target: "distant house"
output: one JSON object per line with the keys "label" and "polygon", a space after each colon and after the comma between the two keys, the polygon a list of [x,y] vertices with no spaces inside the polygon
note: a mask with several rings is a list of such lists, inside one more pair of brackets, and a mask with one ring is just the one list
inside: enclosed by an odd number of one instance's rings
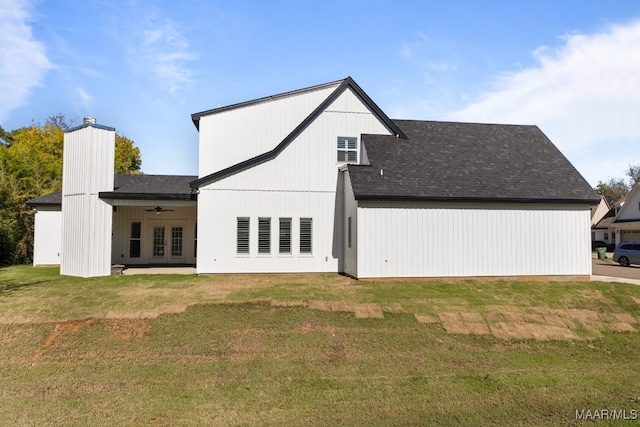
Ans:
{"label": "distant house", "polygon": [[598,223],[607,213],[610,209],[610,207],[604,196],[600,195],[600,200],[598,204],[591,207],[591,224],[592,226]]}
{"label": "distant house", "polygon": [[595,241],[603,241],[609,245],[614,246],[625,241],[640,241],[640,184],[633,187],[629,194],[623,199],[617,202],[613,206],[602,219],[592,226],[592,229],[595,233]]}
{"label": "distant house", "polygon": [[591,214],[592,238],[591,236],[592,241],[596,241],[596,229],[593,227],[600,222],[610,210],[610,207],[604,196],[600,195],[600,202],[596,205],[591,206]]}
{"label": "distant house", "polygon": [[[108,274],[110,264],[196,263],[198,273],[273,272],[340,272],[356,277],[583,276],[591,275],[590,232],[591,206],[601,201],[585,180],[536,126],[504,125],[404,120],[391,120],[351,78],[193,114],[192,119],[199,132],[199,177],[158,177],[146,183],[144,176],[130,177],[126,184],[113,177],[112,142],[113,129],[88,122],[65,133],[65,169],[61,197],[61,273],[85,276]],[[55,222],[44,213],[55,209],[38,199],[29,202],[39,210],[36,216],[36,250],[42,243],[38,233],[39,222]],[[163,185],[174,179],[176,186],[167,192]]]}

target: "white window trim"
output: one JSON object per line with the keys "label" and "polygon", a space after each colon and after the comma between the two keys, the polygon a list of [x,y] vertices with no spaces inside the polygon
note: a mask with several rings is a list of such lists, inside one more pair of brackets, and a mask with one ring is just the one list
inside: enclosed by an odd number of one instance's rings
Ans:
{"label": "white window trim", "polygon": [[[313,217],[300,217],[298,223],[299,221],[299,255],[302,257],[313,257]],[[304,220],[309,220],[310,224],[309,236],[310,244],[310,252],[302,252],[302,221]]]}
{"label": "white window trim", "polygon": [[[337,164],[359,164],[360,154],[360,146],[359,141],[357,137],[345,136],[338,136],[336,142],[336,160]],[[345,160],[338,160],[338,153],[345,152]],[[348,160],[348,153],[355,153],[355,160],[351,161]],[[349,142],[355,141],[355,149],[349,147]],[[340,144],[341,140],[344,141],[344,148],[340,148]]]}

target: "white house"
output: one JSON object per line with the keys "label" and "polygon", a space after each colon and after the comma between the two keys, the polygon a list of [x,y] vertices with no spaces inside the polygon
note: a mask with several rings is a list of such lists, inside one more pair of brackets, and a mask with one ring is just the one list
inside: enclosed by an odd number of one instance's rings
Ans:
{"label": "white house", "polygon": [[[199,177],[161,177],[182,183],[166,193],[161,186],[143,182],[145,176],[130,176],[123,190],[116,175],[114,188],[87,192],[112,209],[111,225],[103,223],[112,234],[111,242],[97,244],[111,254],[109,262],[129,265],[153,262],[196,264],[198,273],[269,272],[342,272],[355,277],[586,276],[591,274],[590,239],[591,206],[600,201],[586,181],[536,126],[391,120],[350,77],[346,79],[194,114],[191,118],[199,132]],[[39,254],[38,224],[54,206],[50,199],[29,201],[36,209],[36,250]],[[67,133],[66,138],[96,126],[88,123]],[[93,257],[81,262],[110,266],[107,261]],[[182,257],[171,257],[172,248],[177,248]],[[93,232],[89,225],[79,235]],[[186,255],[192,248],[198,259]],[[86,252],[99,251],[88,245]],[[68,239],[66,226],[62,240]],[[53,243],[47,253],[55,252]]]}
{"label": "white house", "polygon": [[626,241],[640,241],[640,184],[636,184],[631,190],[624,199],[616,203],[602,219],[592,227],[596,235],[596,239],[607,243],[613,245]]}

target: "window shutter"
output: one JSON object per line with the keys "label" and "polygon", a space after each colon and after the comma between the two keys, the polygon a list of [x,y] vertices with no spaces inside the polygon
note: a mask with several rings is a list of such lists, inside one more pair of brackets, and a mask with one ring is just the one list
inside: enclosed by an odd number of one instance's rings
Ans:
{"label": "window shutter", "polygon": [[249,254],[249,241],[250,219],[247,217],[237,217],[237,254]]}
{"label": "window shutter", "polygon": [[270,254],[270,230],[271,218],[259,218],[258,231],[258,254]]}
{"label": "window shutter", "polygon": [[300,218],[300,254],[312,254],[312,218]]}
{"label": "window shutter", "polygon": [[291,254],[291,218],[279,218],[279,254]]}

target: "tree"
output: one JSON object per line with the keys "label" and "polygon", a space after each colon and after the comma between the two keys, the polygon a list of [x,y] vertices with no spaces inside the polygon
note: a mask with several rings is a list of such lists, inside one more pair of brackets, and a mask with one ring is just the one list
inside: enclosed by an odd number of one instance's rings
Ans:
{"label": "tree", "polygon": [[1,125],[0,127],[0,145],[6,146],[10,146],[12,143],[12,134],[9,132],[5,131],[3,127]]}
{"label": "tree", "polygon": [[[64,132],[70,128],[64,115],[58,114],[48,118],[44,125],[36,124],[8,132],[0,127],[0,265],[9,264],[27,263],[32,260],[34,212],[25,206],[27,200],[59,190],[62,186],[62,175]],[[115,152],[115,173],[140,173],[141,162],[140,151],[129,138],[116,133]]]}
{"label": "tree", "polygon": [[115,140],[115,173],[124,174],[136,174],[140,173],[141,163],[141,157],[139,148],[134,146],[133,141],[126,137],[116,133]]}
{"label": "tree", "polygon": [[639,183],[640,181],[640,164],[636,165],[632,165],[630,164],[625,174],[629,177],[631,186],[633,187]]}
{"label": "tree", "polygon": [[625,197],[629,190],[629,188],[624,180],[620,179],[610,178],[609,181],[605,182],[600,181],[595,188],[596,193],[601,195],[605,197],[606,201],[612,206],[616,202],[622,198]]}

